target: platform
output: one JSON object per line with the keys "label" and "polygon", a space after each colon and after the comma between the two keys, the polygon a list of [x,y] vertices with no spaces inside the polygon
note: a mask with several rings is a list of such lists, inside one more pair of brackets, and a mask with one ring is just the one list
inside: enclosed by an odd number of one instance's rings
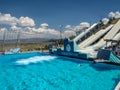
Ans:
{"label": "platform", "polygon": [[115,88],[114,90],[120,90],[120,80],[119,82]]}
{"label": "platform", "polygon": [[93,61],[96,63],[108,63],[110,61],[102,59],[101,59],[97,59]]}

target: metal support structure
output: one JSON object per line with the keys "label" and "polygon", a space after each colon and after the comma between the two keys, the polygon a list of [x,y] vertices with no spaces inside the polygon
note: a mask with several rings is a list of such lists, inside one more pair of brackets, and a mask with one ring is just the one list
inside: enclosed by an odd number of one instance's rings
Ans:
{"label": "metal support structure", "polygon": [[[16,48],[16,47],[19,48],[20,47],[19,43],[20,45],[20,33],[21,35],[20,31],[10,31],[12,30],[8,31],[5,30],[3,34],[3,41],[2,48],[3,54],[7,49],[7,51],[11,50],[9,49],[13,47]],[[11,42],[12,44],[11,45],[13,46],[9,48],[8,46]],[[15,42],[14,43],[14,41],[15,41]]]}
{"label": "metal support structure", "polygon": [[60,38],[62,41],[62,29],[63,25],[60,25]]}
{"label": "metal support structure", "polygon": [[62,40],[62,31],[63,25],[60,25],[60,40],[59,44],[61,44]]}
{"label": "metal support structure", "polygon": [[21,35],[20,30],[17,35],[17,40],[16,47],[20,47],[20,44],[19,46],[20,42],[20,33]]}
{"label": "metal support structure", "polygon": [[5,50],[5,42],[6,30],[5,30],[3,34],[3,53]]}

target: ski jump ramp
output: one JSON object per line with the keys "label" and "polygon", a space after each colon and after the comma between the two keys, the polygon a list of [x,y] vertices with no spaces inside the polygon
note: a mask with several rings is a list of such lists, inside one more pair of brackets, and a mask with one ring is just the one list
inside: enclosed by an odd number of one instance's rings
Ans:
{"label": "ski jump ramp", "polygon": [[113,39],[115,36],[120,30],[120,20],[119,20],[108,33],[97,43],[89,47],[86,48],[90,48],[97,49],[104,47],[102,46],[105,46],[106,42],[103,40],[108,39]]}
{"label": "ski jump ramp", "polygon": [[78,45],[80,48],[83,48],[88,46],[97,40],[106,33],[114,26],[112,25],[108,26],[106,29],[102,29],[88,38]]}
{"label": "ski jump ramp", "polygon": [[90,27],[84,32],[80,33],[78,36],[73,39],[74,42],[75,40],[75,42],[79,40],[81,38],[91,30],[98,24],[96,23],[94,24]]}
{"label": "ski jump ramp", "polygon": [[[119,40],[120,39],[120,36],[119,35],[120,35],[120,32],[119,31],[120,31],[120,20],[112,27],[112,29],[98,42],[96,44],[93,45],[85,48],[80,48],[80,50],[77,50],[77,52],[80,52],[80,53],[86,53],[86,54],[89,54],[92,55],[92,54],[95,54],[95,51],[97,49],[105,47],[106,42],[104,41],[105,39],[115,39],[115,40]],[[118,32],[119,32],[119,33]],[[118,34],[117,33],[118,33]]]}
{"label": "ski jump ramp", "polygon": [[[120,40],[120,33],[119,33],[116,35],[115,36],[113,39],[114,40]],[[108,48],[111,44],[110,41],[107,45]]]}

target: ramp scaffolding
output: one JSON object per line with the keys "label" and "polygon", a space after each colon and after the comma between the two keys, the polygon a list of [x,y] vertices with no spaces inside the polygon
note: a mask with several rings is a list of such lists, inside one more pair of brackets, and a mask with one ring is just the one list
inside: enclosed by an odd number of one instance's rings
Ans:
{"label": "ramp scaffolding", "polygon": [[10,51],[14,48],[20,48],[20,31],[6,30],[4,30],[3,36],[2,49],[3,54],[4,53]]}
{"label": "ramp scaffolding", "polygon": [[[106,46],[105,49],[107,49],[107,50],[112,50],[115,54],[120,57],[120,40],[105,39],[106,42]],[[118,34],[119,35],[119,34]],[[116,36],[117,36],[117,35]],[[119,37],[120,37],[120,36]],[[111,44],[111,45],[110,45]]]}

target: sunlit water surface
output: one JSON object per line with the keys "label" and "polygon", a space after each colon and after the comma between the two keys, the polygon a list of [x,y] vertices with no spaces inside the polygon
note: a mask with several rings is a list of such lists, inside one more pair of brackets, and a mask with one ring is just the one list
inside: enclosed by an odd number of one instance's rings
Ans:
{"label": "sunlit water surface", "polygon": [[0,90],[113,90],[120,79],[120,66],[109,65],[105,64],[95,64],[89,61],[74,59],[75,58],[70,58],[57,56],[49,55],[41,53],[33,52],[35,53],[28,53],[12,55],[0,56]]}

